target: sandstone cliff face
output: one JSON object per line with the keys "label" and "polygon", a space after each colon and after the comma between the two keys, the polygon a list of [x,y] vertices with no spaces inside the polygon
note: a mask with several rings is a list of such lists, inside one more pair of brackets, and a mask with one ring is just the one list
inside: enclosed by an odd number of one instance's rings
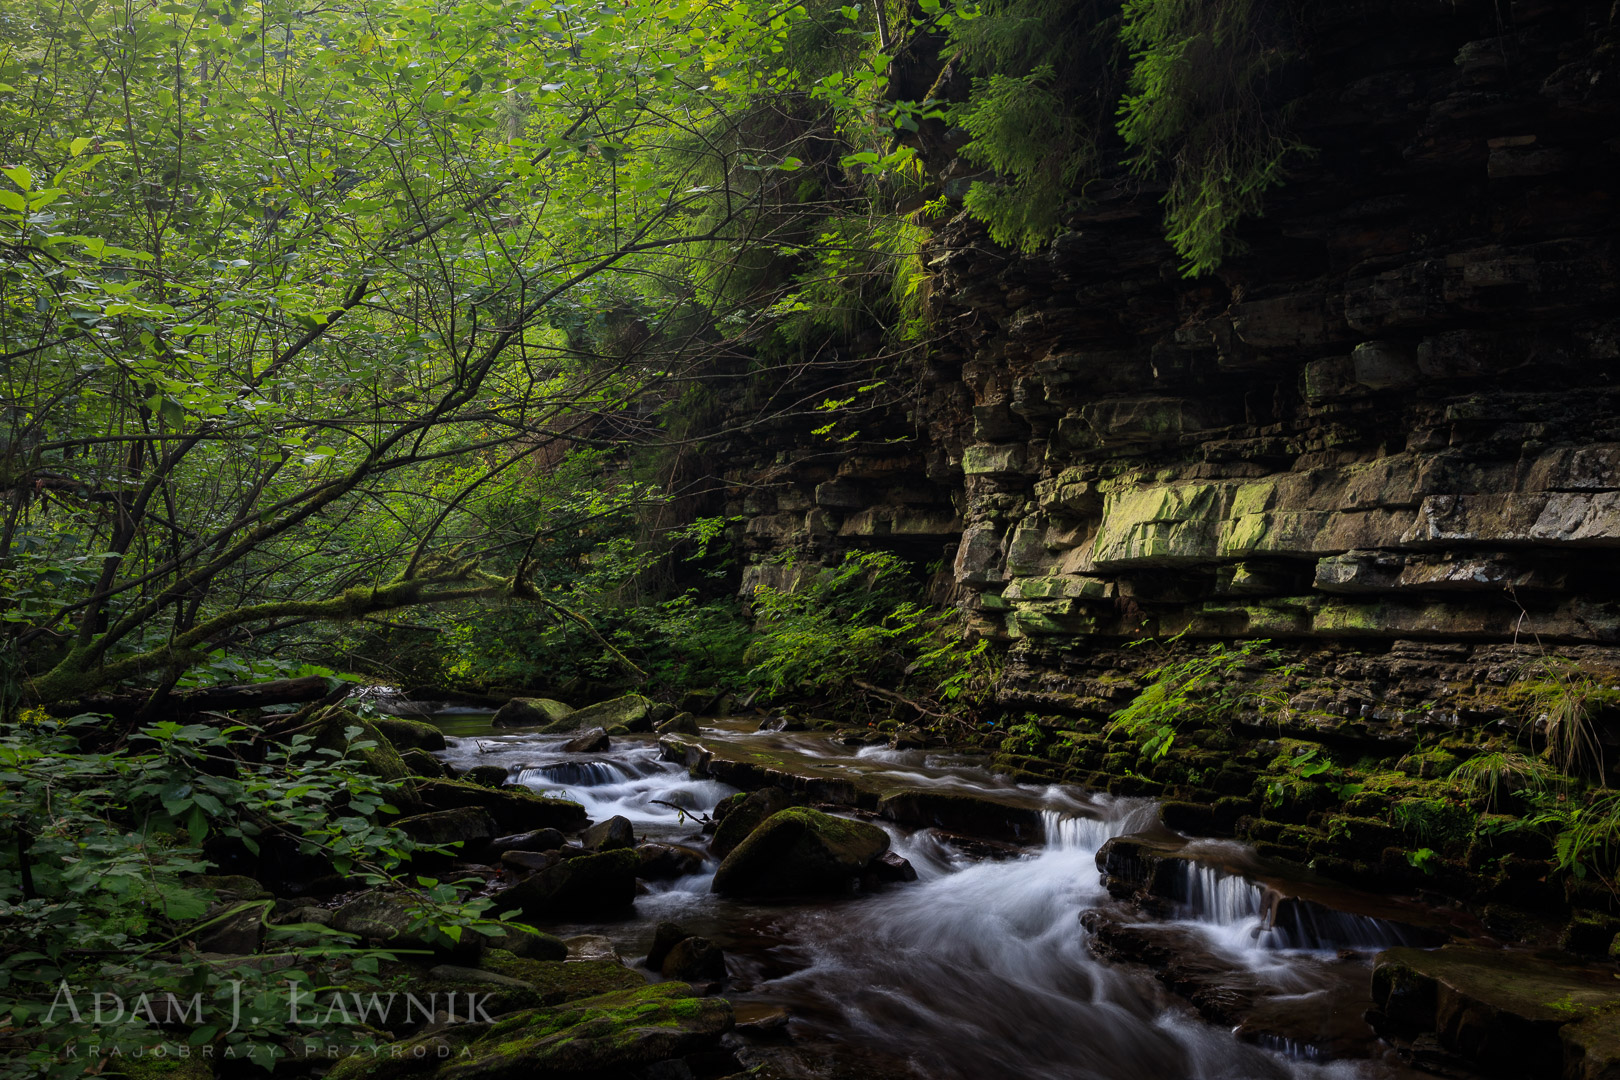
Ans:
{"label": "sandstone cliff face", "polygon": [[843,546],[878,545],[944,561],[939,590],[969,611],[972,629],[1011,641],[1005,700],[1076,713],[1110,707],[1097,675],[1118,660],[1104,650],[1143,635],[1290,641],[1360,687],[1350,697],[1411,701],[1449,681],[1477,680],[1511,658],[1514,643],[1604,659],[1620,638],[1620,273],[1615,204],[1620,191],[1620,25],[1609,3],[1334,0],[1307,9],[1311,80],[1296,131],[1316,152],[1242,232],[1251,249],[1213,277],[1185,281],[1161,232],[1157,191],[1121,177],[1099,179],[1050,250],[1024,258],[997,249],[965,218],[939,227],[930,246],[936,321],[946,334],[915,372],[915,387],[850,455],[789,436],[731,473],[757,561],[743,584],[791,584],[770,557],[788,549],[823,557]]}

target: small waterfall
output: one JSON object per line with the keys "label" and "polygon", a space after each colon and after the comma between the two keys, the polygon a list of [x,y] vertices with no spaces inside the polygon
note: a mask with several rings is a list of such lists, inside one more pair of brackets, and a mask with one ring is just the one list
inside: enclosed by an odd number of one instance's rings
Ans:
{"label": "small waterfall", "polygon": [[1409,927],[1383,919],[1334,910],[1315,903],[1295,900],[1280,905],[1273,919],[1272,947],[1313,950],[1347,948],[1368,951],[1376,951],[1403,945],[1428,946],[1433,944],[1429,936]]}
{"label": "small waterfall", "polygon": [[520,783],[539,781],[571,786],[587,787],[600,786],[618,783],[630,778],[632,774],[616,763],[594,760],[590,761],[562,761],[537,765],[526,765],[517,767],[515,780]]}
{"label": "small waterfall", "polygon": [[1325,950],[1338,949],[1379,950],[1396,946],[1432,944],[1426,934],[1388,920],[1336,910],[1316,901],[1285,895],[1239,875],[1188,860],[1184,865],[1186,898],[1182,908],[1184,918],[1214,927],[1239,928],[1247,932],[1228,935],[1231,941],[1252,940],[1252,947],[1270,950]]}
{"label": "small waterfall", "polygon": [[1222,926],[1238,925],[1260,917],[1266,910],[1266,890],[1240,876],[1227,873],[1214,867],[1188,862],[1186,866],[1187,880],[1185,908],[1189,918]]}
{"label": "small waterfall", "polygon": [[1135,815],[1130,813],[1110,819],[1105,819],[1076,815],[1057,810],[1045,809],[1041,813],[1045,847],[1049,850],[1068,851],[1073,850],[1095,852],[1110,838],[1132,832],[1135,826]]}

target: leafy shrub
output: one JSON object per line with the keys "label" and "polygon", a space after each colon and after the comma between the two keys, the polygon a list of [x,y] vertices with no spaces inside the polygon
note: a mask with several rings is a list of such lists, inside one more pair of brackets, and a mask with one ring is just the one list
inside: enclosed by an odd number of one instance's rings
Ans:
{"label": "leafy shrub", "polygon": [[[142,992],[155,1001],[170,993],[183,1003],[201,993],[204,1005],[197,1022],[180,1038],[193,1047],[213,1042],[236,1047],[238,1055],[297,1032],[287,1026],[286,987],[368,986],[386,952],[357,947],[353,939],[317,925],[265,925],[264,955],[233,963],[198,963],[196,936],[226,919],[270,911],[271,901],[237,903],[214,915],[219,897],[198,875],[217,870],[210,853],[223,845],[256,854],[264,843],[288,844],[360,884],[386,883],[408,891],[419,913],[413,930],[429,940],[456,941],[466,932],[505,933],[483,914],[490,900],[464,901],[449,883],[400,877],[404,861],[415,846],[403,833],[376,820],[388,807],[389,788],[367,772],[357,754],[370,747],[351,726],[343,749],[320,749],[308,733],[291,736],[286,745],[253,741],[254,728],[156,723],[130,735],[128,748],[94,751],[82,744],[106,738],[99,716],[62,722],[42,720],[0,729],[0,1004],[0,1029],[23,1034],[23,1045],[12,1046],[0,1075],[80,1075],[88,1062],[61,1052],[73,1040],[145,1048],[161,1037],[135,1015],[97,1028],[63,1014],[45,1017],[63,980],[78,994]],[[206,1018],[231,1017],[237,993],[243,1006],[238,1030],[226,1031]]]}
{"label": "leafy shrub", "polygon": [[1264,681],[1242,679],[1242,673],[1253,667],[1266,665],[1272,682],[1289,673],[1277,651],[1263,649],[1267,640],[1240,641],[1233,650],[1218,642],[1201,655],[1155,667],[1146,673],[1147,684],[1126,706],[1111,715],[1110,730],[1126,731],[1154,759],[1162,758],[1172,746],[1177,729],[1190,721],[1198,726],[1227,723],[1244,707],[1265,707],[1276,699]]}
{"label": "leafy shrub", "polygon": [[748,648],[749,678],[772,695],[810,692],[849,702],[865,696],[860,681],[892,694],[910,694],[928,712],[971,706],[993,681],[994,670],[987,639],[968,644],[955,636],[955,613],[931,610],[903,597],[912,591],[910,570],[899,557],[883,552],[850,553],[839,566],[820,570],[795,592],[762,587],[754,594],[757,640]]}

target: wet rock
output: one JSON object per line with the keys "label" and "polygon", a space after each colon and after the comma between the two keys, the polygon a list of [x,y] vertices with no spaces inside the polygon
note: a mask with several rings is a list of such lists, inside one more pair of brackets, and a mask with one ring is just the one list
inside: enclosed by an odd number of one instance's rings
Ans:
{"label": "wet rock", "polygon": [[429,780],[418,782],[417,793],[432,809],[451,809],[476,805],[489,812],[501,830],[513,832],[550,828],[573,830],[583,826],[587,818],[583,806],[566,800],[545,797],[520,787],[489,788],[461,780]]}
{"label": "wet rock", "polygon": [[238,955],[249,955],[257,952],[264,939],[264,907],[259,904],[252,904],[222,918],[195,939],[197,947],[202,952]]}
{"label": "wet rock", "polygon": [[777,716],[764,718],[758,726],[756,730],[760,732],[794,732],[807,730],[807,726],[802,718],[794,716]]}
{"label": "wet rock", "polygon": [[[514,926],[507,926],[505,937],[490,939],[492,943],[516,957],[540,961],[562,961],[568,958],[568,946],[564,941],[550,934]],[[496,951],[491,948],[486,950],[484,966],[488,966],[488,957]]]}
{"label": "wet rock", "polygon": [[500,707],[490,721],[494,727],[538,727],[567,721],[574,711],[570,706],[554,700],[545,698],[514,698]]}
{"label": "wet rock", "polygon": [[442,778],[447,776],[445,765],[431,754],[424,750],[412,748],[401,752],[401,759],[415,776],[426,778]]}
{"label": "wet rock", "polygon": [[695,935],[674,921],[664,920],[658,923],[655,929],[654,938],[643,965],[654,971],[660,970],[664,961],[676,944]]}
{"label": "wet rock", "polygon": [[669,951],[660,964],[660,973],[666,978],[690,982],[718,981],[727,977],[723,952],[709,940],[698,936],[691,936],[678,941]]}
{"label": "wet rock", "polygon": [[697,719],[693,713],[686,711],[681,711],[654,726],[655,732],[661,735],[672,734],[680,734],[696,736],[700,733]]}
{"label": "wet rock", "polygon": [[462,941],[448,949],[429,942],[424,935],[420,905],[408,894],[372,889],[333,911],[330,924],[333,929],[359,937],[372,944],[390,948],[428,951],[443,955],[451,963],[469,963],[476,960],[483,947],[481,935],[465,934]]}
{"label": "wet rock", "polygon": [[505,869],[509,869],[521,875],[545,869],[561,861],[562,857],[558,851],[542,852],[535,852],[519,850],[509,850],[500,855],[500,864]]}
{"label": "wet rock", "polygon": [[624,848],[631,848],[635,846],[634,828],[630,821],[622,816],[616,815],[586,829],[581,838],[581,846],[587,850],[598,851],[606,851]]}
{"label": "wet rock", "polygon": [[883,745],[888,742],[889,737],[873,728],[846,728],[837,730],[834,734],[835,740],[847,746],[870,746]]}
{"label": "wet rock", "polygon": [[487,787],[498,788],[505,784],[509,775],[509,770],[503,766],[487,765],[471,767],[463,775],[464,781]]}
{"label": "wet rock", "polygon": [[878,811],[883,817],[903,824],[937,828],[1016,843],[1035,843],[1043,838],[1042,818],[1038,810],[977,795],[927,791],[907,791],[888,794],[879,801]]}
{"label": "wet rock", "polygon": [[442,1080],[525,1080],[537,1076],[559,1077],[640,1075],[655,1063],[717,1048],[720,1036],[733,1026],[731,1005],[719,999],[693,997],[690,987],[676,981],[569,1002],[542,1013],[521,1013],[499,1020],[485,1035],[468,1045],[468,1058],[455,1059],[437,1074]]}
{"label": "wet rock", "polygon": [[448,982],[471,983],[479,983],[516,989],[532,989],[531,984],[526,981],[479,968],[471,968],[454,965],[436,965],[429,970],[429,977]]}
{"label": "wet rock", "polygon": [[733,850],[764,821],[779,811],[798,804],[800,800],[784,789],[777,787],[766,787],[729,801],[722,812],[717,806],[716,815],[718,823],[708,849],[713,857],[722,859]]}
{"label": "wet rock", "polygon": [[395,716],[383,716],[374,720],[373,724],[401,754],[408,749],[427,751],[440,751],[446,749],[446,740],[439,728],[428,722]]}
{"label": "wet rock", "polygon": [[888,742],[889,749],[896,750],[921,749],[927,747],[930,741],[926,733],[914,726],[907,725],[896,729],[891,735]]}
{"label": "wet rock", "polygon": [[[1373,977],[1374,1022],[1380,1031],[1401,1034],[1435,1033],[1441,1047],[1498,1074],[1528,1078],[1620,1076],[1620,1060],[1610,1055],[1620,1047],[1620,1022],[1612,1008],[1617,999],[1612,969],[1568,963],[1528,951],[1454,945],[1431,952],[1401,947],[1379,954]],[[1578,1023],[1584,1024],[1564,1034],[1563,1029]]]}
{"label": "wet rock", "polygon": [[258,879],[244,875],[221,874],[197,874],[184,879],[188,887],[213,892],[215,908],[222,909],[226,905],[243,902],[270,899],[272,894]]}
{"label": "wet rock", "polygon": [[621,964],[623,960],[612,940],[604,935],[595,934],[574,935],[564,940],[570,961],[610,961]]}
{"label": "wet rock", "polygon": [[621,724],[630,732],[646,732],[652,730],[652,716],[657,704],[642,696],[631,694],[585,707],[570,715],[565,722],[566,726],[550,725],[549,731],[576,730],[597,727],[606,729]]}
{"label": "wet rock", "polygon": [[809,893],[845,893],[874,859],[889,848],[889,836],[881,829],[867,823],[847,820],[807,808],[788,808],[769,817],[727,855],[717,871],[712,888],[715,893],[734,896],[773,897]]}
{"label": "wet rock", "polygon": [[600,727],[595,727],[564,744],[562,750],[568,753],[598,753],[607,751],[610,747],[611,741],[607,731]]}
{"label": "wet rock", "polygon": [[564,860],[538,871],[514,885],[500,896],[500,903],[516,905],[530,919],[556,919],[585,915],[602,915],[629,908],[636,894],[635,872],[640,862],[633,850],[617,850]]}
{"label": "wet rock", "polygon": [[661,760],[684,765],[693,776],[701,775],[707,767],[713,756],[711,751],[700,744],[672,734],[665,734],[658,739]]}
{"label": "wet rock", "polygon": [[556,829],[547,828],[493,838],[484,849],[485,857],[497,857],[507,851],[547,852],[555,850],[564,846],[567,842],[563,834]]}
{"label": "wet rock", "polygon": [[735,1018],[734,1031],[757,1038],[773,1038],[785,1035],[791,1016],[785,1008],[761,1003],[742,1003],[733,1005]]}
{"label": "wet rock", "polygon": [[494,820],[487,811],[474,805],[447,810],[435,811],[399,819],[393,824],[419,844],[436,846],[460,843],[462,852],[469,851],[492,839],[498,830]]}
{"label": "wet rock", "polygon": [[892,851],[888,851],[875,858],[867,868],[864,881],[874,884],[906,883],[916,881],[918,877],[913,866],[903,857]]}
{"label": "wet rock", "polygon": [[[363,719],[351,711],[343,709],[334,709],[328,711],[314,729],[312,748],[351,753],[362,761],[367,771],[386,781],[397,782],[411,778],[412,774],[391,743],[374,722]],[[362,749],[351,749],[352,744],[366,742],[374,744]],[[408,802],[415,800],[406,792],[404,796]]]}
{"label": "wet rock", "polygon": [[641,879],[649,881],[668,880],[699,872],[703,868],[704,858],[701,852],[681,845],[651,843],[638,846],[636,851],[641,863],[636,875]]}

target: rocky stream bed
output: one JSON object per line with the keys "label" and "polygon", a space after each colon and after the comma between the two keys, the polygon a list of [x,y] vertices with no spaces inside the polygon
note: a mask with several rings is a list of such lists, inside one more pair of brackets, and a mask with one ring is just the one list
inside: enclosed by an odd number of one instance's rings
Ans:
{"label": "rocky stream bed", "polygon": [[[1463,911],[1356,890],[1259,857],[1238,842],[1184,836],[1164,826],[1156,802],[1058,785],[1014,783],[971,756],[854,729],[793,730],[768,715],[716,719],[598,716],[519,714],[450,710],[422,723],[382,722],[417,773],[447,773],[418,782],[424,806],[401,825],[425,839],[464,842],[460,871],[476,874],[545,933],[439,960],[430,979],[493,993],[492,1024],[434,1024],[394,1034],[433,1052],[343,1061],[333,1076],[505,1076],[865,1078],[1159,1080],[1174,1078],[1394,1080],[1420,1076],[1593,1079],[1620,1076],[1620,999],[1612,968],[1500,945]],[[331,921],[363,931],[353,900]]]}

